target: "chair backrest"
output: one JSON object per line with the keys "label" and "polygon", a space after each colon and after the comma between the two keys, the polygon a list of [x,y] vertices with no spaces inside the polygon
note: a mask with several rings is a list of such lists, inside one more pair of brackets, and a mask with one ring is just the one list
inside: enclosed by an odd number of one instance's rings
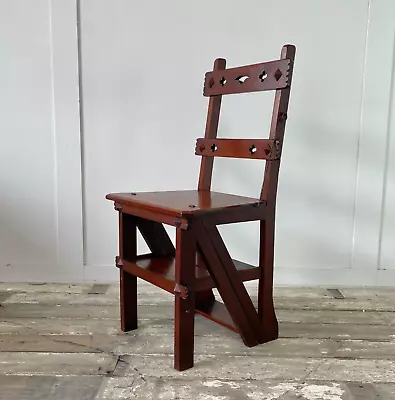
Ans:
{"label": "chair backrest", "polygon": [[[260,199],[270,204],[275,205],[277,189],[279,168],[289,100],[294,61],[296,49],[294,45],[286,45],[282,48],[280,60],[234,68],[226,69],[226,59],[215,59],[214,70],[206,73],[203,93],[209,100],[205,137],[197,139],[195,154],[202,156],[198,189],[209,191],[211,187],[213,165],[214,157],[224,157],[258,159],[266,160],[265,172]],[[218,139],[217,137],[222,95],[261,91],[276,90],[269,139]]]}

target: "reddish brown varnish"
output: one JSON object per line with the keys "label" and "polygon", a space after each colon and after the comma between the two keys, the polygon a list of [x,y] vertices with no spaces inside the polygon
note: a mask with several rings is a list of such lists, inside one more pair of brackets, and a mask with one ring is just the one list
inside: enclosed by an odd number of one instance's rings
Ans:
{"label": "reddish brown varnish", "polygon": [[[247,346],[253,346],[278,338],[278,325],[273,303],[273,276],[275,213],[279,168],[289,100],[295,52],[295,46],[287,45],[282,48],[280,60],[230,69],[226,69],[226,61],[220,58],[215,61],[213,71],[206,73],[204,94],[209,100],[205,137],[197,140],[195,154],[202,156],[198,186],[198,190],[139,193],[117,193],[106,195],[107,199],[114,201],[115,208],[119,213],[119,256],[115,259],[120,271],[121,326],[123,331],[137,329],[137,276],[175,295],[175,331],[174,362],[175,368],[181,371],[193,366],[194,343],[194,314],[198,313],[238,333]],[[217,135],[222,95],[267,90],[276,90],[269,139],[217,139]],[[211,191],[213,161],[215,156],[266,160],[263,186],[259,199],[238,196]],[[260,221],[260,245],[259,266],[253,266],[231,258],[217,229],[217,225],[255,220]],[[259,278],[258,312],[254,306],[242,282]],[[136,236],[137,228],[141,233],[152,253],[145,255],[137,255]],[[171,241],[163,225],[168,224],[176,227],[176,247]],[[215,300],[212,288],[217,288],[224,303]]]}

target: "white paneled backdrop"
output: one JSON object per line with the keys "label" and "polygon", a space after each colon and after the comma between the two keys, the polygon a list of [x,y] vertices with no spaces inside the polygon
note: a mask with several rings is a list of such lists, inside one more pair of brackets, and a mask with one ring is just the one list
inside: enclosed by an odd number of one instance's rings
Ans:
{"label": "white paneled backdrop", "polygon": [[[395,285],[395,90],[394,86],[395,2],[391,0],[283,0],[246,0],[240,9],[224,0],[199,2],[147,0],[143,2],[131,0],[22,0],[0,1],[0,188],[0,281],[117,281],[114,258],[117,253],[117,216],[104,194],[114,191],[192,189],[196,187],[200,159],[194,155],[195,138],[203,136],[207,101],[202,95],[204,71],[210,70],[215,57],[226,57],[229,67],[278,58],[282,44],[293,43],[297,48],[293,85],[280,178],[277,218],[275,276],[276,284],[311,285]],[[219,135],[223,137],[267,137],[273,96],[268,93],[224,97]],[[215,161],[214,190],[254,196],[259,194],[264,164],[256,161],[219,159]],[[257,263],[258,230],[254,222],[221,228],[224,239],[235,257],[251,263]]]}

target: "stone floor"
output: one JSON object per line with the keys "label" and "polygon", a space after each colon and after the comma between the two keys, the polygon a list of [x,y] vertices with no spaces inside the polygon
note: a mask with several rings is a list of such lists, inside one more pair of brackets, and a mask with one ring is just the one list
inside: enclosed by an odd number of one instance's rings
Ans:
{"label": "stone floor", "polygon": [[196,317],[196,363],[193,369],[181,373],[173,370],[173,321],[172,296],[145,285],[140,287],[139,330],[125,334],[120,331],[118,316],[118,287],[110,285],[96,285],[12,284],[0,283],[0,400],[124,400],[128,399],[255,400],[368,400],[395,400],[395,290],[373,289],[275,288],[275,302],[280,324],[280,340],[252,348],[246,348],[237,335],[199,316]]}

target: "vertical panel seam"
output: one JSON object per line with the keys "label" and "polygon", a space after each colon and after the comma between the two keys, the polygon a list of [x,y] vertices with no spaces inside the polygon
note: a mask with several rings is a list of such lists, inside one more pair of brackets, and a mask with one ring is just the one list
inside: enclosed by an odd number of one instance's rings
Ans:
{"label": "vertical panel seam", "polygon": [[50,58],[51,87],[52,113],[52,122],[53,140],[54,172],[54,200],[55,204],[54,211],[54,216],[56,236],[56,256],[57,264],[60,265],[59,233],[59,196],[58,192],[59,188],[58,181],[58,166],[56,128],[56,114],[55,91],[54,61],[53,34],[53,26],[52,15],[53,11],[52,6],[52,0],[48,0],[49,36]]}
{"label": "vertical panel seam", "polygon": [[[85,159],[84,124],[83,93],[82,54],[81,31],[81,0],[76,0],[76,17],[77,39],[77,57],[78,79],[78,97],[79,119],[80,141],[81,176],[81,197],[82,227],[83,267],[87,266],[87,252],[86,213],[86,201],[85,178]],[[85,267],[84,269],[84,276],[85,274]]]}
{"label": "vertical panel seam", "polygon": [[388,108],[388,116],[386,136],[386,142],[384,160],[384,169],[382,191],[382,196],[381,200],[379,238],[378,261],[378,271],[381,270],[382,250],[382,242],[384,230],[384,222],[386,201],[387,187],[387,183],[389,163],[390,150],[391,134],[391,126],[393,118],[391,111],[393,107],[394,97],[394,91],[395,87],[394,83],[395,57],[395,33],[394,31],[393,53],[392,64],[392,68],[390,82],[390,96]]}

